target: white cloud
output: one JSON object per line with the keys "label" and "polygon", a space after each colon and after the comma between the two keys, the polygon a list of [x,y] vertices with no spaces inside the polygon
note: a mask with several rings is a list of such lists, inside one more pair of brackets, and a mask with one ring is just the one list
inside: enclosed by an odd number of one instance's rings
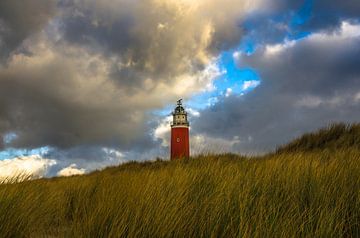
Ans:
{"label": "white cloud", "polygon": [[243,84],[242,88],[244,91],[250,89],[257,87],[260,83],[260,81],[255,80],[251,80],[249,81],[245,81]]}
{"label": "white cloud", "polygon": [[[339,30],[335,31],[331,34],[327,32],[321,32],[312,34],[305,38],[298,40],[286,40],[282,43],[278,44],[268,45],[265,46],[265,56],[271,57],[279,54],[290,48],[294,47],[297,43],[306,40],[314,42],[322,43],[331,42],[337,42],[341,43],[345,40],[360,37],[360,24],[353,24],[346,21],[343,21]],[[234,54],[234,58],[239,59],[242,55],[239,53]]]}
{"label": "white cloud", "polygon": [[207,101],[207,106],[209,107],[214,105],[219,101],[218,97],[210,97]]}
{"label": "white cloud", "polygon": [[214,82],[217,78],[226,72],[222,70],[219,67],[217,58],[213,58],[206,67],[202,70],[194,74],[188,74],[190,73],[183,74],[175,78],[174,84],[169,87],[168,83],[164,84],[159,84],[161,85],[155,87],[158,92],[154,95],[160,95],[164,96],[164,93],[171,93],[170,97],[176,95],[176,97],[188,97],[197,93],[203,92],[207,92],[215,90]]}
{"label": "white cloud", "polygon": [[342,28],[341,26],[342,31],[342,35],[345,37],[349,38],[360,37],[360,25],[358,24],[352,24],[348,22],[344,21],[342,23]]}
{"label": "white cloud", "polygon": [[241,51],[235,51],[233,54],[233,59],[236,60],[237,60],[241,57],[242,53]]}
{"label": "white cloud", "polygon": [[354,100],[356,103],[359,102],[360,102],[360,92],[356,94],[355,93]]}
{"label": "white cloud", "polygon": [[[329,42],[335,42],[337,41],[342,42],[347,39],[351,39],[355,38],[360,37],[360,24],[353,24],[346,21],[343,21],[339,30],[335,31],[331,34],[327,32],[321,32],[312,34],[307,37],[300,40],[285,40],[283,43],[271,45],[265,45],[265,56],[271,57],[275,55],[279,54],[290,48],[294,47],[298,42],[305,40],[322,43]],[[240,58],[241,54],[237,53],[233,55],[236,58]]]}
{"label": "white cloud", "polygon": [[194,117],[199,117],[200,116],[200,112],[192,108],[188,108],[186,109],[189,114]]}
{"label": "white cloud", "polygon": [[268,56],[272,56],[280,53],[289,48],[293,47],[296,43],[296,41],[290,41],[286,40],[284,43],[272,45],[267,45],[265,49],[265,55]]}
{"label": "white cloud", "polygon": [[10,159],[6,159],[0,162],[0,182],[8,179],[15,178],[18,176],[29,176],[32,178],[39,178],[43,177],[48,173],[48,168],[58,163],[56,161],[44,158],[39,155],[30,155],[32,156],[27,156]]}
{"label": "white cloud", "polygon": [[323,102],[323,100],[319,97],[311,96],[307,96],[302,98],[296,102],[296,105],[302,107],[314,108],[320,106]]}
{"label": "white cloud", "polygon": [[214,138],[208,135],[198,134],[196,135],[191,136],[190,141],[190,146],[191,154],[194,155],[206,153],[223,153],[231,151],[233,151],[233,146],[238,143],[240,143],[240,140],[238,136],[234,136],[233,139]]}
{"label": "white cloud", "polygon": [[86,170],[82,168],[78,169],[76,164],[72,164],[68,167],[64,168],[57,173],[57,176],[67,176],[80,175],[85,174]]}
{"label": "white cloud", "polygon": [[225,97],[229,97],[232,93],[232,89],[231,88],[227,88],[226,90]]}
{"label": "white cloud", "polygon": [[170,124],[172,120],[172,116],[167,116],[167,117],[160,121],[158,126],[157,127],[154,131],[154,138],[156,139],[160,139],[162,140],[162,144],[161,145],[165,147],[169,146],[170,130]]}
{"label": "white cloud", "polygon": [[[335,96],[331,98],[322,98],[318,96],[306,96],[301,98],[300,100],[296,101],[295,105],[300,107],[315,108],[320,106],[325,105],[329,107],[334,107],[339,106],[343,104],[346,104],[348,100],[348,96],[344,95],[346,96]],[[356,96],[353,97],[356,98]]]}
{"label": "white cloud", "polygon": [[353,24],[346,21],[343,21],[339,30],[334,32],[333,34],[330,34],[326,32],[322,32],[313,34],[308,37],[310,40],[322,42],[326,42],[343,41],[343,40],[355,38],[360,37],[360,24]]}
{"label": "white cloud", "polygon": [[124,156],[124,153],[118,150],[110,148],[104,147],[103,150],[107,155],[107,157],[110,161],[114,161],[114,160],[118,162],[119,161],[121,162]]}

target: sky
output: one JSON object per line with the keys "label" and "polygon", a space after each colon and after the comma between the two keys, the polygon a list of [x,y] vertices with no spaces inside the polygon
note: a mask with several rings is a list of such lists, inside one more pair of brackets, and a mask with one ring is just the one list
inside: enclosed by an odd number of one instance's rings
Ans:
{"label": "sky", "polygon": [[158,157],[168,159],[171,113],[178,99],[182,98],[190,117],[191,153],[218,152],[230,152],[246,154],[263,154],[303,134],[336,122],[358,123],[360,116],[360,3],[356,0],[222,0],[26,0],[1,0],[0,5],[0,179],[25,172],[37,177],[81,174],[132,160],[152,160]]}

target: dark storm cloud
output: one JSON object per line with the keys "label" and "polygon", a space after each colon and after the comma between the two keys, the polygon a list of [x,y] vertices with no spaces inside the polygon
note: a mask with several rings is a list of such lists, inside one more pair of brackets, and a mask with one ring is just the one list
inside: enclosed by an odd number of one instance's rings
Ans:
{"label": "dark storm cloud", "polygon": [[93,146],[79,146],[64,150],[59,149],[50,151],[43,157],[56,160],[56,165],[52,166],[49,170],[47,176],[54,176],[62,169],[74,164],[79,168],[85,169],[87,171],[91,171],[103,168],[108,166],[117,165],[125,161],[125,155],[115,149],[105,148],[101,146]]}
{"label": "dark storm cloud", "polygon": [[24,40],[30,35],[35,32],[41,30],[55,12],[55,0],[33,0],[29,1],[25,0],[0,0],[0,57],[8,54],[13,50],[17,48],[21,43]]}
{"label": "dark storm cloud", "polygon": [[342,19],[357,18],[359,17],[360,9],[360,3],[356,0],[347,0],[343,1],[331,0],[303,0],[299,1],[285,0],[278,0],[276,1],[270,0],[268,4],[271,6],[270,11],[287,13],[289,12],[298,13],[309,16],[309,24],[318,25],[328,26],[332,25]]}
{"label": "dark storm cloud", "polygon": [[268,7],[262,11],[256,12],[244,22],[245,33],[245,39],[258,47],[256,54],[249,56],[242,55],[238,63],[240,67],[250,67],[259,72],[262,79],[262,84],[252,92],[243,97],[236,97],[224,98],[213,107],[203,112],[193,127],[196,132],[208,134],[215,138],[222,137],[230,141],[239,136],[240,142],[233,146],[233,150],[239,150],[243,152],[257,152],[272,149],[307,131],[313,130],[334,121],[358,121],[360,116],[359,109],[360,74],[359,69],[360,49],[359,36],[328,41],[321,39],[308,39],[286,49],[282,53],[271,56],[266,54],[265,45],[280,43],[286,46],[285,39],[302,37],[304,32],[321,32],[325,38],[331,38],[333,34],[339,34],[343,29],[342,25],[345,20],[354,24],[359,23],[360,9],[359,1],[268,1]]}
{"label": "dark storm cloud", "polygon": [[241,3],[246,1],[234,1],[230,0],[224,1],[220,9],[216,1],[210,0],[196,2],[180,1],[156,1],[152,0],[138,1],[118,0],[120,1],[106,1],[96,4],[90,1],[67,1],[63,5],[62,29],[66,40],[73,44],[84,45],[93,49],[103,50],[110,55],[119,55],[123,64],[128,67],[113,67],[112,78],[118,81],[120,85],[137,87],[145,78],[153,78],[157,81],[170,82],[180,74],[189,73],[195,73],[203,69],[208,64],[211,57],[215,56],[222,50],[228,49],[237,45],[242,34],[242,30],[239,23],[243,16],[244,8],[243,4],[231,5],[236,2]]}
{"label": "dark storm cloud", "polygon": [[343,24],[341,30],[331,33],[316,34],[301,41],[259,49],[255,54],[249,56],[243,55],[237,59],[240,67],[252,67],[258,71],[262,79],[262,84],[252,92],[243,96],[236,96],[225,98],[214,106],[201,113],[201,117],[193,124],[196,131],[214,137],[221,137],[229,139],[239,135],[240,142],[234,145],[233,149],[243,152],[256,152],[269,150],[305,132],[310,131],[333,122],[351,122],[358,121],[360,117],[360,59],[360,27]]}
{"label": "dark storm cloud", "polygon": [[[112,87],[103,86],[101,81],[97,83],[96,78],[77,78],[75,73],[77,69],[60,61],[64,59],[59,58],[41,64],[41,68],[28,68],[21,65],[14,66],[14,69],[3,70],[0,74],[1,85],[0,90],[0,100],[5,107],[0,107],[0,114],[8,126],[7,129],[17,133],[18,137],[12,142],[10,146],[33,148],[46,145],[50,146],[67,147],[80,144],[105,144],[117,143],[118,145],[129,146],[129,142],[141,134],[144,129],[139,123],[135,110],[131,110],[126,104],[122,103],[123,98],[117,94],[109,95],[109,99],[100,93],[111,93]],[[97,88],[98,92],[91,92]],[[83,83],[88,84],[83,87]]]}
{"label": "dark storm cloud", "polygon": [[353,0],[340,1],[332,0],[331,1],[325,0],[321,0],[317,1],[313,1],[313,13],[310,18],[309,23],[305,24],[305,28],[307,27],[311,29],[322,29],[325,27],[332,28],[339,25],[343,20],[355,19],[359,19],[360,13],[360,6],[359,1]]}
{"label": "dark storm cloud", "polygon": [[4,147],[3,135],[0,134],[0,149],[3,149]]}
{"label": "dark storm cloud", "polygon": [[236,2],[241,4],[234,5],[234,0],[225,0],[220,8],[215,0],[194,1],[156,0],[134,1],[127,0],[77,1],[68,0],[52,1],[32,0],[34,1],[4,1],[0,2],[1,36],[2,47],[7,53],[12,52],[0,66],[0,134],[15,133],[16,137],[8,146],[19,148],[34,148],[44,146],[49,146],[65,150],[81,146],[105,146],[138,151],[159,144],[150,135],[151,129],[147,123],[152,120],[148,111],[160,108],[170,102],[174,101],[180,96],[185,98],[204,89],[212,80],[211,75],[205,79],[202,75],[205,68],[221,50],[234,46],[240,40],[241,30],[238,23],[247,12],[255,7],[254,1],[241,0]]}
{"label": "dark storm cloud", "polygon": [[256,11],[247,18],[243,25],[245,38],[255,44],[269,44],[282,42],[286,39],[298,39],[312,32],[321,31],[327,31],[331,32],[339,28],[344,20],[355,23],[360,21],[360,6],[359,2],[355,0],[345,1],[327,1],[323,0],[317,1],[310,0],[298,1],[282,0],[278,1],[268,0],[267,7],[260,11]]}

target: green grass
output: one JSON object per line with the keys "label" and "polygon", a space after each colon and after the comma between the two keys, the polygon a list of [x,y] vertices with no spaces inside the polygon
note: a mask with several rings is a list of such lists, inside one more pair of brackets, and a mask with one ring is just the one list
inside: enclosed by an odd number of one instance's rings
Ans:
{"label": "green grass", "polygon": [[340,136],[327,137],[324,141],[323,136],[335,127],[302,137],[327,145],[316,149],[307,142],[303,142],[299,139],[271,154],[256,158],[247,158],[232,154],[200,156],[192,159],[172,162],[161,161],[141,163],[134,162],[92,173],[88,175],[63,178],[43,179],[18,183],[0,185],[0,237],[360,237],[360,151],[357,144],[350,146],[341,139],[350,128],[360,128],[359,124],[345,127]]}

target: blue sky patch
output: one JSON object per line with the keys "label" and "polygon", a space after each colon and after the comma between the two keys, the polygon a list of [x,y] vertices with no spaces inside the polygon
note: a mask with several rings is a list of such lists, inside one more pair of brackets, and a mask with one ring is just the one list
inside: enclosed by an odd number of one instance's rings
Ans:
{"label": "blue sky patch", "polygon": [[8,148],[2,151],[0,151],[0,160],[11,159],[17,157],[27,156],[36,155],[44,156],[45,155],[52,149],[46,145],[45,147],[43,147],[32,149],[22,149]]}

